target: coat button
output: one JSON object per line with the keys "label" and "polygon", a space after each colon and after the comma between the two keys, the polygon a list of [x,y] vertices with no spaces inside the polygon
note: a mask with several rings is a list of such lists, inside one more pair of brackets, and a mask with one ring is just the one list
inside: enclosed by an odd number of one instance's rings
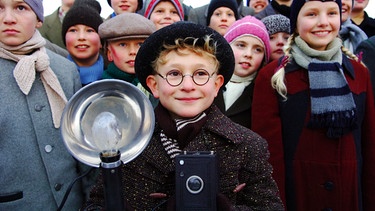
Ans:
{"label": "coat button", "polygon": [[36,104],[34,107],[35,111],[39,112],[43,110],[42,109],[44,108],[44,105]]}
{"label": "coat button", "polygon": [[324,183],[324,187],[326,190],[331,191],[333,190],[335,185],[334,184],[332,181],[328,181]]}
{"label": "coat button", "polygon": [[45,148],[45,152],[50,153],[53,149],[54,148],[50,145],[46,145]]}
{"label": "coat button", "polygon": [[54,189],[57,191],[60,191],[62,187],[62,186],[63,185],[58,183],[54,185]]}

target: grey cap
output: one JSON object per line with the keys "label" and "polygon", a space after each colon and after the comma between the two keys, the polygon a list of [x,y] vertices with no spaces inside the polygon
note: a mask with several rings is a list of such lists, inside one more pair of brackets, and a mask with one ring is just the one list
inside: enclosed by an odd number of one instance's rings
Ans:
{"label": "grey cap", "polygon": [[280,14],[273,14],[275,15],[270,15],[265,17],[262,19],[261,20],[264,24],[266,27],[269,34],[270,35],[272,35],[279,32],[284,32],[289,34],[290,32],[290,19],[287,17]]}
{"label": "grey cap", "polygon": [[103,22],[99,27],[98,31],[100,38],[109,41],[124,39],[145,38],[149,37],[152,33],[156,31],[156,27],[152,21],[139,14],[135,13],[123,13]]}

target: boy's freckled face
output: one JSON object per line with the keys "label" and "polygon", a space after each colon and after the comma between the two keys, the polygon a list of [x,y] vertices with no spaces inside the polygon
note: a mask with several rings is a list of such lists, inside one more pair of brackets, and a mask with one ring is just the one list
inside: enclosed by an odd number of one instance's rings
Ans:
{"label": "boy's freckled face", "polygon": [[22,44],[31,38],[34,34],[36,29],[42,26],[42,22],[38,21],[36,15],[29,5],[23,1],[5,0],[1,0],[0,3],[0,41],[4,44],[10,46],[16,46]]}
{"label": "boy's freckled face", "polygon": [[141,38],[143,39],[125,39],[114,41],[110,41],[108,45],[107,55],[109,61],[113,61],[116,66],[124,72],[131,74],[135,74],[134,66],[135,60],[136,55],[141,45],[144,41],[145,39]]}
{"label": "boy's freckled face", "polygon": [[150,75],[147,79],[147,84],[156,98],[159,98],[161,104],[175,116],[178,118],[190,118],[199,114],[208,108],[212,104],[214,99],[217,95],[219,88],[223,85],[224,79],[222,75],[213,74],[216,70],[214,61],[206,55],[201,56],[188,50],[184,50],[184,54],[181,55],[174,51],[172,51],[166,55],[166,63],[158,66],[158,71],[163,77],[170,71],[174,69],[182,72],[182,74],[191,74],[198,69],[205,69],[211,75],[213,75],[205,85],[201,86],[196,85],[190,76],[185,76],[182,82],[179,86],[173,87],[168,84],[167,81],[158,75]]}

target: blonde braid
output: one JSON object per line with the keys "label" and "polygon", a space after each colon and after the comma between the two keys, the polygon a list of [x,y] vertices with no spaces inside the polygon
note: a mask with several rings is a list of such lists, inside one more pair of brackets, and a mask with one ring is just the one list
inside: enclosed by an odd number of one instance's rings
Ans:
{"label": "blonde braid", "polygon": [[291,55],[290,53],[291,47],[294,42],[296,35],[294,32],[289,38],[284,50],[284,56],[287,61],[282,63],[275,71],[275,72],[271,79],[271,84],[272,86],[283,98],[285,101],[287,98],[287,89],[285,83],[285,65],[290,61]]}
{"label": "blonde braid", "polygon": [[341,49],[343,53],[351,59],[352,59],[359,62],[365,67],[367,68],[367,67],[358,56],[353,53],[347,48],[345,46],[341,46]]}

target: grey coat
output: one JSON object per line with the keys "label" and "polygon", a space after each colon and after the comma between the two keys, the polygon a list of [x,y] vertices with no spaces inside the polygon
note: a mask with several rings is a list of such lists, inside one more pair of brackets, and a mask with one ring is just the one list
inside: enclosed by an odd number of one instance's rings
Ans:
{"label": "grey coat", "polygon": [[[0,57],[0,100],[0,153],[1,157],[0,168],[0,210],[56,210],[61,201],[69,185],[80,173],[77,161],[71,156],[62,142],[59,129],[54,128],[51,112],[46,93],[38,73],[29,94],[25,95],[21,92],[13,76],[13,71],[16,63]],[[79,89],[81,85],[78,72],[74,64],[60,56],[47,50],[52,68],[57,76],[68,99]],[[80,184],[76,184],[71,192],[63,210],[78,210],[82,203],[84,194]]]}

